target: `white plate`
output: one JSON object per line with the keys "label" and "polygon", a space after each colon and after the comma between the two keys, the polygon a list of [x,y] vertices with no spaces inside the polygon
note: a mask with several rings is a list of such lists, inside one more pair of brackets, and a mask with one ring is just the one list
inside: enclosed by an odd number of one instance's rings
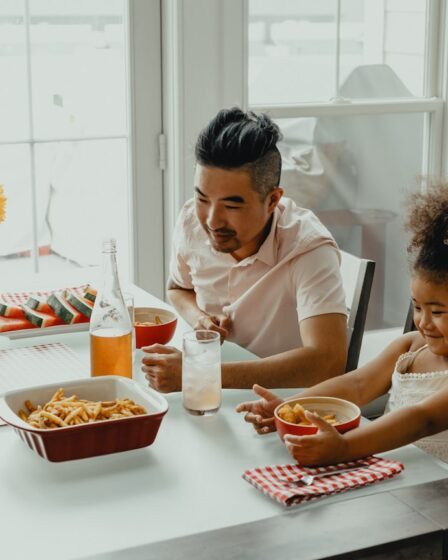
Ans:
{"label": "white plate", "polygon": [[84,323],[80,323],[68,325],[61,325],[50,327],[27,329],[12,331],[1,332],[0,335],[9,339],[12,340],[31,337],[35,337],[49,335],[55,335],[67,333],[72,333],[88,331],[90,323],[85,321]]}

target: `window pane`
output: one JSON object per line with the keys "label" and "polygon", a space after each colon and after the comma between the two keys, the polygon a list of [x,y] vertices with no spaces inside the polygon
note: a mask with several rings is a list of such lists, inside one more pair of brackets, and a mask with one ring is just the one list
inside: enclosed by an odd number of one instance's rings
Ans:
{"label": "window pane", "polygon": [[13,141],[29,137],[29,128],[28,97],[26,63],[25,29],[24,22],[24,2],[20,0],[3,0],[0,4],[0,74],[1,78],[0,93],[0,141]]}
{"label": "window pane", "polygon": [[327,118],[287,119],[278,121],[284,135],[280,147],[283,159],[282,184],[287,193],[298,205],[313,209],[334,235],[341,248],[348,252],[376,260],[376,267],[367,323],[369,329],[403,325],[409,303],[408,277],[406,255],[406,239],[402,226],[402,210],[405,191],[417,188],[416,178],[421,172],[422,166],[424,114],[401,114]]}
{"label": "window pane", "polygon": [[[0,225],[0,278],[10,279],[13,274],[21,275],[32,272],[32,262],[30,258],[30,251],[33,244],[33,232],[29,145],[15,145],[7,146],[0,146],[0,184],[3,184],[7,199],[6,218]],[[40,236],[39,244],[44,247],[48,240],[48,231],[42,218],[39,230]]]}
{"label": "window pane", "polygon": [[376,0],[341,0],[341,20],[340,95],[347,97],[406,97],[423,95],[426,15],[426,0],[410,1],[400,3],[393,0],[387,0],[383,3]]}
{"label": "window pane", "polygon": [[128,277],[130,255],[129,246],[132,228],[129,218],[129,194],[127,158],[127,140],[102,140],[98,141],[64,142],[41,144],[36,147],[36,174],[38,186],[38,198],[44,200],[47,209],[46,218],[50,232],[50,244],[52,259],[46,262],[46,257],[41,257],[40,266],[41,270],[52,269],[54,260],[58,268],[63,263],[67,266],[97,266],[101,264],[101,244],[104,237],[113,237],[117,238],[119,265],[123,277]]}
{"label": "window pane", "polygon": [[355,98],[396,97],[421,96],[423,92],[425,38],[427,2],[423,0],[406,2],[369,0],[340,0],[339,62],[337,58],[337,0],[249,0],[249,104],[275,104],[327,100],[336,95]]}
{"label": "window pane", "polygon": [[34,124],[36,137],[76,137],[86,135],[118,135],[126,132],[127,101],[126,96],[125,30],[124,11],[125,5],[123,0],[74,0],[59,2],[48,0],[34,0],[30,2],[31,16],[31,38]]}
{"label": "window pane", "polygon": [[286,103],[290,102],[327,100],[334,95],[336,20],[336,5],[334,0],[249,0],[249,104]]}

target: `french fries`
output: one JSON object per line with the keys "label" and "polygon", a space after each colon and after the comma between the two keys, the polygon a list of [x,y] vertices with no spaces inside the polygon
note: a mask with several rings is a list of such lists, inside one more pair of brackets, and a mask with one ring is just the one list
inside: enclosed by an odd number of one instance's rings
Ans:
{"label": "french fries", "polygon": [[148,321],[140,322],[142,321],[137,321],[135,322],[135,326],[154,326],[163,324],[163,322],[160,317],[159,315],[155,315],[154,320],[154,322]]}
{"label": "french fries", "polygon": [[[305,415],[305,410],[299,403],[295,403],[293,407],[288,402],[279,409],[278,414],[281,418],[287,422],[299,425],[311,425],[311,422],[309,422]],[[334,425],[339,423],[337,419],[335,414],[328,414],[320,417],[330,424]]]}
{"label": "french fries", "polygon": [[102,420],[116,419],[139,415],[148,413],[143,406],[137,404],[129,398],[120,399],[116,399],[112,401],[89,401],[85,399],[80,399],[75,395],[65,398],[63,389],[58,389],[53,396],[50,401],[42,405],[35,406],[28,400],[24,402],[24,406],[28,411],[28,415],[24,410],[20,409],[18,413],[20,418],[35,428],[44,429],[51,429],[89,423]]}

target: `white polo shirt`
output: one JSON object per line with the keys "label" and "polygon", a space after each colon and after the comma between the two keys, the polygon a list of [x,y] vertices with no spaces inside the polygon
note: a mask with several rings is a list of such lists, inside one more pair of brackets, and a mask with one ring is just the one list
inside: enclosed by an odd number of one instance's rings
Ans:
{"label": "white polo shirt", "polygon": [[194,200],[187,201],[178,218],[173,237],[173,249],[170,267],[171,278],[179,287],[195,290],[198,307],[208,314],[226,314],[232,319],[232,328],[228,339],[246,348],[260,357],[265,357],[303,346],[300,335],[300,322],[310,317],[330,313],[348,314],[339,270],[340,256],[335,241],[329,232],[311,211],[297,207],[292,200],[283,197],[275,211],[270,232],[257,253],[239,262],[230,255],[214,250],[196,216]]}

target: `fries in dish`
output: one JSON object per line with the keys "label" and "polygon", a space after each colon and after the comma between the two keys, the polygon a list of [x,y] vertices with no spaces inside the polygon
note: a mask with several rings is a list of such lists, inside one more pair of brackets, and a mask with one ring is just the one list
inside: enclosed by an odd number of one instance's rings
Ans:
{"label": "fries in dish", "polygon": [[148,321],[137,321],[135,322],[135,326],[151,326],[162,325],[163,323],[159,315],[155,315],[154,320],[154,322]]}
{"label": "fries in dish", "polygon": [[[306,418],[305,413],[306,409],[304,409],[298,402],[293,405],[287,403],[278,410],[278,414],[280,418],[287,422],[300,425],[311,425],[311,422]],[[335,414],[328,414],[320,417],[330,424],[334,425],[339,424]]]}
{"label": "fries in dish", "polygon": [[24,402],[24,406],[28,411],[28,415],[24,410],[20,409],[18,413],[20,418],[35,428],[44,429],[50,429],[62,427],[66,427],[94,422],[102,420],[113,420],[138,415],[147,414],[147,410],[142,406],[137,404],[128,398],[117,399],[110,401],[91,401],[84,399],[80,399],[75,395],[65,398],[63,389],[58,389],[50,400],[43,405],[34,406],[32,402],[28,400]]}

